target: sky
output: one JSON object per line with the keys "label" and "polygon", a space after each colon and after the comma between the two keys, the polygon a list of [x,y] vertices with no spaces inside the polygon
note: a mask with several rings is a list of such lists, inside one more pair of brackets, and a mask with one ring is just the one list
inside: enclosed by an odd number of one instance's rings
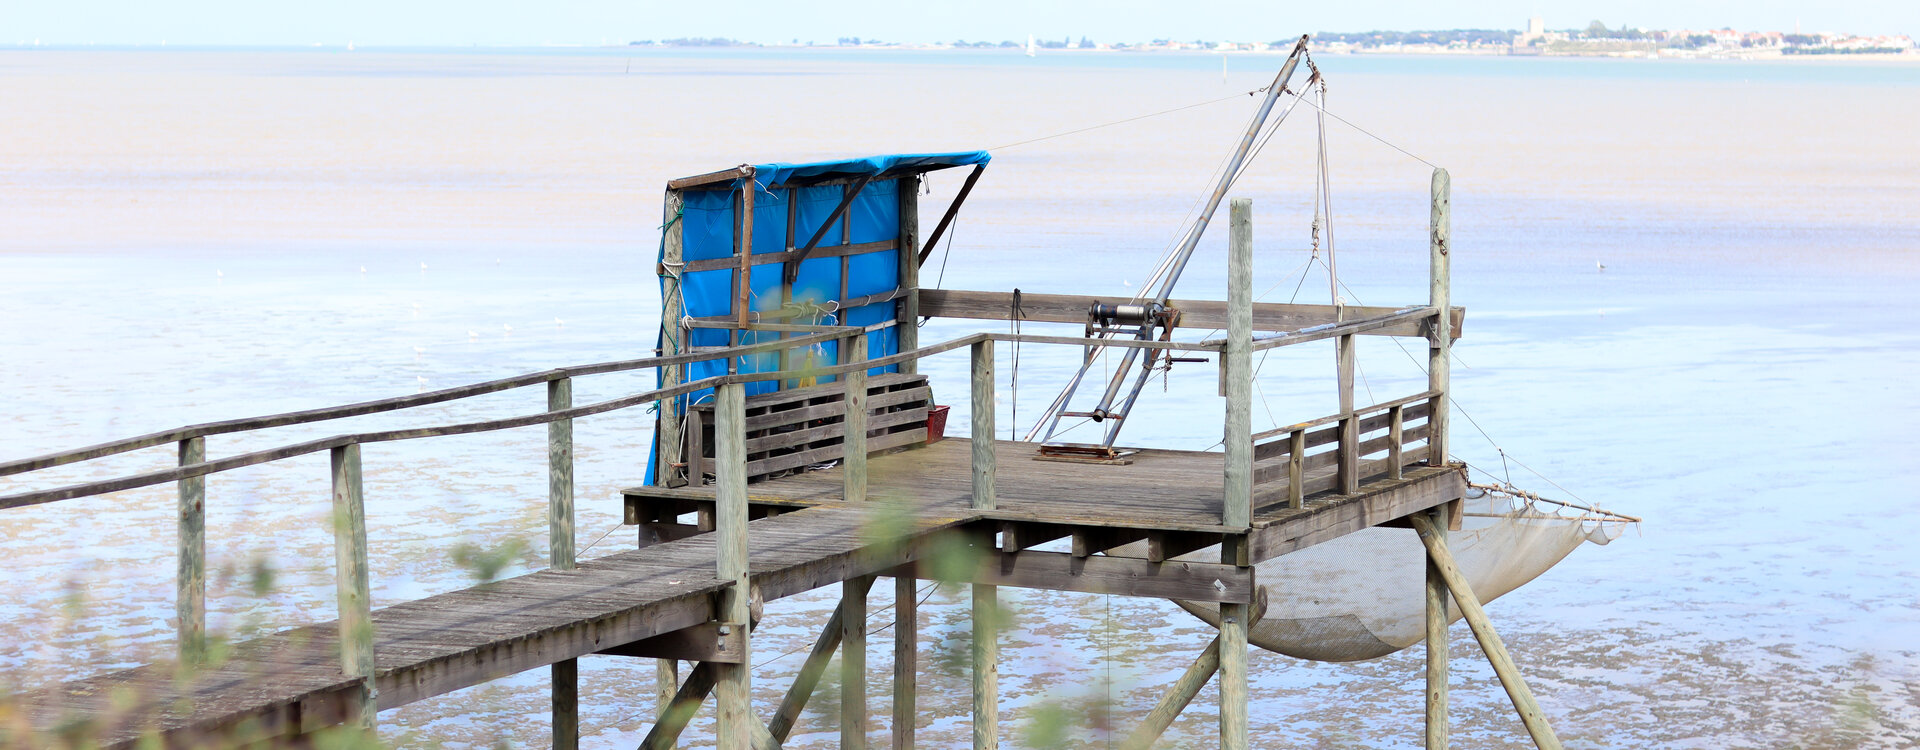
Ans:
{"label": "sky", "polygon": [[452,45],[595,44],[688,37],[724,37],[759,43],[830,42],[843,36],[903,42],[1024,40],[1029,33],[1044,39],[1089,37],[1095,41],[1148,41],[1156,38],[1273,41],[1308,32],[1466,28],[1522,29],[1528,17],[1543,16],[1549,28],[1583,28],[1592,20],[1656,29],[1735,27],[1742,30],[1831,31],[1871,34],[1920,33],[1920,0],[1355,0],[1313,3],[1278,0],[1107,0],[855,0],[812,2],[797,0],[732,0],[722,3],[644,0],[338,0],[298,3],[251,0],[0,0],[0,45],[39,40],[46,44],[129,44],[304,45],[316,43],[374,45]]}

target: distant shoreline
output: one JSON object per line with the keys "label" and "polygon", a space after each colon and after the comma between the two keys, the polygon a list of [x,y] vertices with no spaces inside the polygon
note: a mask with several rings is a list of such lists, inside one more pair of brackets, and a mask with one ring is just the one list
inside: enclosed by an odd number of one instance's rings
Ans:
{"label": "distant shoreline", "polygon": [[[495,52],[519,50],[572,50],[605,52],[748,51],[791,52],[878,52],[974,54],[984,56],[1022,56],[1022,49],[957,47],[948,45],[820,45],[768,44],[706,45],[553,44],[537,45],[348,45],[344,43],[307,45],[198,45],[176,44],[118,45],[60,44],[0,44],[0,52],[289,52],[358,54]],[[1865,62],[1920,65],[1920,51],[1892,53],[1770,54],[1720,55],[1556,53],[1515,55],[1499,49],[1471,48],[1455,50],[1431,49],[1407,50],[1319,50],[1318,55],[1329,57],[1529,58],[1534,59],[1608,59],[1638,61],[1782,62],[1817,65]],[[1137,49],[1067,49],[1044,49],[1034,57],[1069,56],[1285,56],[1285,50]]]}

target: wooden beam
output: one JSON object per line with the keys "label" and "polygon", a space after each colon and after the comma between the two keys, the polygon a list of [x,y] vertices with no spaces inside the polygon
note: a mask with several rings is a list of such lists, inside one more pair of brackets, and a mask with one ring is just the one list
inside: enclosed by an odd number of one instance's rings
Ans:
{"label": "wooden beam", "polygon": [[[817,248],[809,254],[809,258],[843,257],[873,253],[895,251],[900,247],[894,239],[869,242],[827,246]],[[684,273],[718,270],[729,270],[737,268],[738,259],[730,256],[719,258],[688,260],[680,270]],[[757,253],[753,259],[754,265],[760,266],[791,263],[795,251],[782,251],[769,253]],[[700,318],[696,320],[731,320],[731,316],[718,316],[711,318]],[[764,311],[759,314],[760,319],[772,318],[772,311]]]}
{"label": "wooden beam", "polygon": [[1148,538],[1148,529],[1082,526],[1073,528],[1071,532],[1072,541],[1071,556],[1078,558],[1087,558],[1093,555]]}
{"label": "wooden beam", "polygon": [[679,736],[696,713],[706,697],[715,688],[717,667],[711,664],[701,663],[694,666],[639,746],[640,750],[672,750]]}
{"label": "wooden beam", "polygon": [[894,576],[895,598],[893,697],[891,729],[891,750],[911,750],[914,746],[917,717],[917,673],[918,603],[917,578],[910,573],[901,576],[897,570]]}
{"label": "wooden beam", "polygon": [[[1030,551],[1014,553],[989,552],[967,575],[955,581],[1051,590],[1196,600],[1194,601],[1251,603],[1254,597],[1255,576],[1251,568],[1209,563],[1173,561],[1155,564],[1143,558],[1099,555],[1079,559],[1069,553]],[[938,579],[953,572],[937,571],[922,563],[915,568],[921,578]]]}
{"label": "wooden beam", "polygon": [[[1426,683],[1425,750],[1447,750],[1450,731],[1447,705],[1449,660],[1448,626],[1450,619],[1447,607],[1448,592],[1445,579],[1434,562],[1428,557],[1425,566]],[[1435,524],[1433,534],[1442,546],[1446,545],[1447,523]],[[1443,507],[1429,512],[1437,516],[1444,515]]]}
{"label": "wooden beam", "polygon": [[710,185],[716,183],[733,181],[751,175],[752,171],[749,166],[744,164],[737,167],[711,172],[699,175],[673,179],[668,182],[667,186],[669,191],[677,191],[685,189]]}
{"label": "wooden beam", "polygon": [[[840,220],[857,197],[872,180],[872,175],[866,175],[843,187],[843,197],[831,213],[802,247],[792,250],[787,260],[784,261],[784,283],[791,284],[795,280],[801,263],[809,256],[830,228]],[[850,238],[843,238],[843,242],[849,242]],[[789,200],[797,199],[796,193]]]}
{"label": "wooden beam", "polygon": [[834,653],[841,643],[844,631],[842,626],[843,608],[836,606],[820,633],[769,724],[770,733],[779,742],[786,741],[828,666]]}
{"label": "wooden beam", "polygon": [[915,265],[923,265],[928,259],[966,199],[985,168],[986,164],[977,164],[969,174],[952,202],[944,213],[929,237],[925,247],[920,252]]}
{"label": "wooden beam", "polygon": [[1171,724],[1220,668],[1220,639],[1216,636],[1173,684],[1135,730],[1121,745],[1122,750],[1150,750]]}
{"label": "wooden beam", "polygon": [[[203,663],[207,645],[205,609],[205,480],[204,476],[180,479],[178,483],[177,528],[178,555],[176,584],[177,654],[181,664],[196,665]],[[197,436],[180,441],[178,445],[178,462],[182,467],[205,461],[205,437]]]}
{"label": "wooden beam", "polygon": [[1001,537],[1001,548],[1008,552],[1018,552],[1073,535],[1073,527],[1062,525],[1024,521],[1002,521],[1000,525]]}
{"label": "wooden beam", "polygon": [[[1010,318],[1011,292],[922,289],[919,299],[921,316],[928,317],[992,320],[1006,320]],[[1085,324],[1092,303],[1126,301],[1124,297],[1029,293],[1023,291],[1021,300],[1022,322]],[[1257,332],[1295,331],[1337,322],[1336,310],[1331,305],[1255,303],[1253,307],[1253,330]],[[1176,327],[1207,330],[1224,330],[1227,325],[1228,303],[1220,300],[1170,300],[1169,306],[1182,312]],[[1430,326],[1417,321],[1406,321],[1380,328],[1356,332],[1361,335],[1426,336]],[[1404,308],[1349,305],[1345,308],[1349,319],[1360,320],[1391,315]],[[1450,327],[1453,338],[1458,339],[1466,310],[1456,307],[1451,310]]]}
{"label": "wooden beam", "polygon": [[1534,742],[1540,750],[1561,750],[1561,745],[1513,660],[1457,565],[1435,524],[1423,514],[1416,514],[1410,518],[1433,564],[1461,611]]}
{"label": "wooden beam", "polygon": [[1369,486],[1370,490],[1358,500],[1309,509],[1307,513],[1295,514],[1254,528],[1250,535],[1250,554],[1255,562],[1279,556],[1464,497],[1465,481],[1458,471],[1435,468],[1415,468],[1407,471],[1407,478],[1397,482],[1380,482]]}
{"label": "wooden beam", "polygon": [[[683,289],[684,226],[681,219],[684,208],[684,193],[669,189],[664,198],[661,257],[662,309],[660,324],[662,353],[670,356],[686,353],[685,331],[678,324],[685,316]],[[656,422],[654,475],[656,485],[672,487],[686,483],[681,470],[675,467],[682,452],[682,427],[681,398],[661,400]],[[675,387],[685,381],[685,365],[670,365],[659,369],[662,386]]]}
{"label": "wooden beam", "polygon": [[[1429,390],[1436,392],[1429,418],[1428,458],[1431,465],[1445,466],[1448,452],[1448,407],[1450,372],[1450,350],[1452,339],[1459,337],[1459,322],[1442,316],[1430,330],[1428,371],[1429,375]],[[1450,303],[1450,175],[1445,169],[1435,168],[1431,184],[1430,281],[1430,306],[1445,310]]]}
{"label": "wooden beam", "polygon": [[604,655],[657,658],[663,661],[681,660],[725,664],[746,664],[744,629],[728,628],[725,634],[721,634],[722,625],[717,622],[707,622],[629,643],[602,649],[598,653]]}
{"label": "wooden beam", "polygon": [[[918,200],[922,179],[918,174],[902,176],[897,183],[899,223],[898,230],[898,250],[899,288],[903,295],[897,303],[895,319],[900,325],[896,327],[898,350],[904,352],[918,348],[919,297],[919,264],[917,260],[919,248],[919,211]],[[917,373],[918,360],[910,360],[899,364],[899,372],[909,374]]]}
{"label": "wooden beam", "polygon": [[1151,562],[1162,562],[1220,543],[1220,535],[1189,532],[1165,531],[1151,531],[1147,535],[1148,549],[1147,559]]}
{"label": "wooden beam", "polygon": [[743,326],[748,324],[751,314],[750,306],[751,292],[751,269],[754,250],[753,235],[755,198],[759,190],[752,167],[743,168],[745,181],[741,189],[740,206],[742,210],[735,227],[738,232],[737,271],[734,278],[736,285],[735,313],[739,324]]}

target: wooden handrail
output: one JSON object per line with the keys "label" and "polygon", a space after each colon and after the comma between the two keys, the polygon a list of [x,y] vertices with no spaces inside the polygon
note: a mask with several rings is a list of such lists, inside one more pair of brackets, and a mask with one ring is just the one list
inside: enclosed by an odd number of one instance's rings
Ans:
{"label": "wooden handrail", "polygon": [[[128,490],[214,474],[356,444],[387,442],[512,429],[598,415],[729,384],[791,379],[796,371],[768,371],[717,376],[577,407],[506,418],[437,426],[344,434],[155,471],[63,487],[0,496],[0,510]],[[40,457],[0,464],[0,475],[16,474],[78,462],[195,437],[317,422],[444,402],[566,378],[726,358],[837,339],[885,327],[848,327],[828,332],[698,354],[676,355],[562,368],[415,395],[263,417],[195,425]],[[970,346],[988,340],[1044,344],[1084,345],[1087,339],[983,332],[867,361],[815,367],[806,372],[816,376],[832,376],[890,366]],[[1193,351],[1215,351],[1211,345],[1171,342],[1117,340],[1103,342],[1110,346]]]}
{"label": "wooden handrail", "polygon": [[0,477],[94,459],[197,437],[320,422],[435,404],[525,387],[565,378],[619,372],[727,358],[817,343],[843,337],[857,328],[847,327],[840,330],[729,348],[723,351],[653,357],[559,368],[405,396],[263,416],[192,425],[37,457],[0,463]]}
{"label": "wooden handrail", "polygon": [[1351,412],[1329,415],[1287,426],[1256,433],[1253,437],[1254,442],[1288,434],[1293,432],[1336,423],[1348,418],[1362,416],[1388,410],[1397,406],[1404,406],[1439,396],[1438,392],[1429,390],[1409,396],[1358,408]]}

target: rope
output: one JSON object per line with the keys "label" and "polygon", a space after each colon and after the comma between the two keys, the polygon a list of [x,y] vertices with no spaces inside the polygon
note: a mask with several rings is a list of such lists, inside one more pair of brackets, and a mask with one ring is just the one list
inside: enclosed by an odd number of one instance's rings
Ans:
{"label": "rope", "polygon": [[1438,165],[1415,154],[1325,109],[1322,105],[1309,101],[1310,105],[1315,106],[1320,112],[1389,147],[1432,168],[1439,169]]}
{"label": "rope", "polygon": [[1011,382],[1009,440],[1017,440],[1017,415],[1018,381],[1020,358],[1020,342],[1017,338],[1021,331],[1021,319],[1024,314],[1022,307],[1022,292],[1016,287],[1012,293],[1010,308],[1010,324],[1012,332],[1016,338],[1012,343],[1012,367]]}
{"label": "rope", "polygon": [[[1236,99],[1244,94],[1236,94],[1228,96],[1181,106],[1169,109],[1089,126],[994,147],[988,150],[996,151],[1002,150],[1118,125]],[[1253,96],[1267,91],[1271,87],[1268,86],[1245,92],[1244,96]]]}

